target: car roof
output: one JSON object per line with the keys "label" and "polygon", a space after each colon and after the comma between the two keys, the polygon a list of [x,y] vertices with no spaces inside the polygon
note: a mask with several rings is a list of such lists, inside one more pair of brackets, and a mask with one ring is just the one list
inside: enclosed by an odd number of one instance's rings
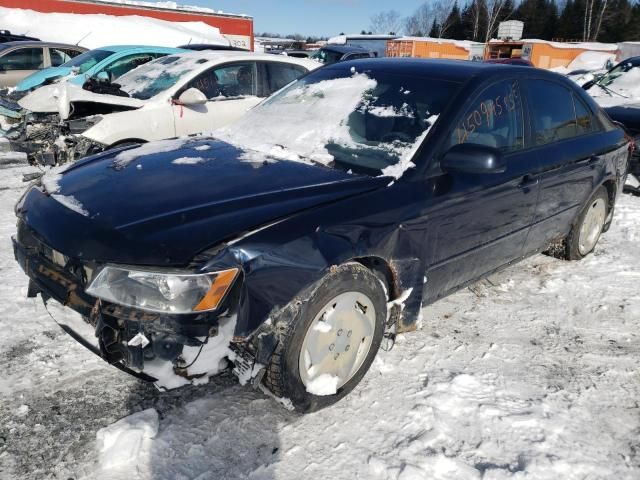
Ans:
{"label": "car roof", "polygon": [[302,65],[319,67],[318,63],[311,60],[285,56],[286,55],[276,55],[265,53],[257,53],[248,51],[205,50],[201,51],[186,51],[174,54],[172,56],[187,57],[194,57],[207,60],[206,64],[213,64],[225,61],[239,61],[243,60],[266,61],[277,61]]}
{"label": "car roof", "polygon": [[341,45],[328,44],[322,47],[323,50],[328,50],[340,53],[362,52],[364,53],[369,52],[369,50],[359,46]]}
{"label": "car roof", "polygon": [[170,47],[150,45],[109,45],[96,48],[95,50],[102,50],[114,52],[114,53],[128,50],[137,49],[145,49],[154,50],[158,49],[178,51],[182,49],[175,47]]}
{"label": "car roof", "polygon": [[[369,58],[340,62],[322,67],[326,69],[349,69],[354,66],[358,70],[368,70],[389,71],[400,74],[425,76],[459,82],[463,82],[472,77],[490,77],[496,75],[504,75],[506,71],[510,73],[520,73],[531,75],[532,70],[529,66],[509,65],[508,71],[504,65],[464,60],[452,60],[409,58],[387,58]],[[545,76],[552,78],[563,77],[558,74],[540,69],[536,69],[536,75]]]}
{"label": "car roof", "polygon": [[22,40],[18,41],[12,41],[0,43],[0,48],[5,49],[15,47],[37,46],[42,47],[68,47],[77,48],[80,50],[88,50],[84,47],[79,47],[81,46],[54,42],[46,42],[34,40]]}

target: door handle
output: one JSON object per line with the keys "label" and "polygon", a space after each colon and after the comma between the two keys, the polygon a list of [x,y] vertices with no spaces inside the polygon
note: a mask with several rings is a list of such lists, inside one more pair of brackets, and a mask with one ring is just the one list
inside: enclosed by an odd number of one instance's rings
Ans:
{"label": "door handle", "polygon": [[526,174],[523,178],[521,182],[518,186],[519,188],[524,189],[528,189],[538,184],[539,182],[539,177],[535,175]]}

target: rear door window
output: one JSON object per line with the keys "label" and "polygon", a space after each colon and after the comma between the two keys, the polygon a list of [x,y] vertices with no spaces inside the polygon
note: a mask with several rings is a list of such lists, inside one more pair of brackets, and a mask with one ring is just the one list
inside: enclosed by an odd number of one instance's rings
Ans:
{"label": "rear door window", "polygon": [[540,146],[578,136],[578,130],[572,93],[565,87],[554,82],[543,80],[530,80],[528,86],[534,131],[534,142],[536,146]]}
{"label": "rear door window", "polygon": [[6,71],[17,70],[37,70],[43,68],[44,53],[42,48],[22,48],[10,52],[0,58],[0,63]]}
{"label": "rear door window", "polygon": [[494,84],[485,89],[472,103],[458,120],[455,128],[450,138],[449,146],[465,143],[477,144],[496,148],[505,154],[522,149],[524,145],[523,132],[523,113],[519,86],[516,80],[506,80]]}
{"label": "rear door window", "polygon": [[280,89],[286,85],[307,73],[306,69],[300,66],[282,63],[271,62],[273,63],[266,63],[267,81],[268,88],[266,94],[269,95]]}
{"label": "rear door window", "polygon": [[79,55],[81,52],[73,49],[57,48],[50,47],[49,50],[51,66],[56,67],[61,65],[69,61],[73,58]]}

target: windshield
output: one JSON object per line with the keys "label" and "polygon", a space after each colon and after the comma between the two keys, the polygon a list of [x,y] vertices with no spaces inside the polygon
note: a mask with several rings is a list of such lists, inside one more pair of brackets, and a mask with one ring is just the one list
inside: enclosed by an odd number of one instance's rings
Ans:
{"label": "windshield", "polygon": [[224,140],[243,148],[286,159],[322,164],[335,168],[373,175],[381,174],[398,177],[408,168],[414,166],[411,161],[416,150],[442,111],[455,94],[460,85],[448,81],[378,72],[355,73],[353,68],[321,69],[295,82],[250,111],[237,123],[216,133]]}
{"label": "windshield", "polygon": [[207,62],[207,60],[193,56],[167,56],[145,64],[121,76],[117,81],[121,90],[125,92],[131,97],[143,100],[148,99],[174,86],[183,77],[194,70],[200,65]]}
{"label": "windshield", "polygon": [[324,49],[320,49],[309,57],[321,63],[326,64],[331,64],[339,62],[343,55],[342,53],[336,52],[329,50]]}
{"label": "windshield", "polygon": [[97,49],[97,50],[86,51],[60,66],[65,67],[79,67],[79,73],[84,73],[94,66],[114,53],[110,51]]}
{"label": "windshield", "polygon": [[597,82],[599,85],[606,86],[610,85],[614,80],[635,67],[639,66],[631,62],[622,62],[609,71],[598,80]]}

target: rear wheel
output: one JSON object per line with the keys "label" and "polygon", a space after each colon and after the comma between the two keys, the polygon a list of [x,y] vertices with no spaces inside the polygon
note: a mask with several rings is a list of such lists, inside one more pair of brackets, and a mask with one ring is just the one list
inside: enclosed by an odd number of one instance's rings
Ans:
{"label": "rear wheel", "polygon": [[569,260],[580,260],[593,251],[605,227],[609,214],[609,204],[607,191],[604,187],[600,187],[589,200],[583,209],[566,242],[566,258]]}
{"label": "rear wheel", "polygon": [[336,268],[287,306],[275,322],[282,333],[264,379],[265,386],[278,397],[288,398],[299,412],[311,412],[333,404],[348,394],[361,380],[369,368],[379,348],[383,335],[386,312],[386,296],[378,278],[364,266],[352,262]]}

